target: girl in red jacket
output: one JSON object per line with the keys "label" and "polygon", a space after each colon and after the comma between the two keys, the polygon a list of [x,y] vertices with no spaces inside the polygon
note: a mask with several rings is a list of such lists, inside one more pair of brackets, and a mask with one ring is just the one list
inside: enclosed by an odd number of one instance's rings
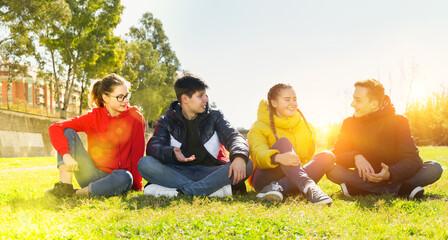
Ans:
{"label": "girl in red jacket", "polygon": [[[129,83],[120,76],[115,74],[109,74],[101,80],[96,82],[91,88],[90,104],[98,106],[84,115],[53,124],[49,128],[50,139],[57,153],[60,182],[56,183],[53,189],[48,190],[48,193],[58,197],[67,197],[75,195],[112,196],[123,193],[131,189],[138,190],[142,188],[141,178],[137,166],[139,159],[143,157],[145,146],[144,132],[145,124],[143,117],[139,112],[137,108],[128,106],[130,97],[129,88]],[[87,152],[76,132],[85,132],[88,140],[88,147]],[[82,189],[73,189],[72,180],[72,172]]]}

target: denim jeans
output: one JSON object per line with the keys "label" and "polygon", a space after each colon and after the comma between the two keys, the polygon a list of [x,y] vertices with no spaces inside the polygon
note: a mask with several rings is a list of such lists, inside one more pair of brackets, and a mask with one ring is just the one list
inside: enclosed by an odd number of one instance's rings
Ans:
{"label": "denim jeans", "polygon": [[[78,162],[79,171],[74,172],[75,177],[81,188],[88,186],[89,193],[93,196],[114,196],[130,190],[133,182],[132,174],[128,171],[124,170],[115,170],[111,173],[104,172],[96,168],[89,154],[84,147],[82,142],[75,130],[69,128],[64,130],[64,134],[68,141],[71,156]],[[58,153],[57,155],[58,167],[63,163],[63,157]]]}
{"label": "denim jeans", "polygon": [[337,164],[331,171],[327,173],[327,177],[333,182],[338,184],[345,183],[360,190],[366,191],[371,193],[380,194],[397,194],[401,185],[404,183],[414,186],[419,186],[423,187],[433,183],[441,177],[443,170],[439,162],[433,161],[426,161],[421,168],[414,175],[407,179],[401,182],[397,182],[389,184],[388,182],[382,182],[376,183],[367,181],[363,181],[362,177],[359,176],[357,170],[348,169],[345,167]]}
{"label": "denim jeans", "polygon": [[[325,173],[334,167],[335,159],[334,155],[329,151],[324,151],[315,155],[308,163],[303,166],[286,166],[279,164],[278,167],[271,169],[256,169],[252,177],[251,184],[258,193],[264,187],[274,181],[278,181],[279,185],[283,187],[283,193],[297,193],[298,191],[303,192],[305,186],[309,183],[315,182],[316,183],[322,178]],[[281,138],[270,148],[279,150],[282,153],[293,151],[295,151],[293,146],[287,138]]]}
{"label": "denim jeans", "polygon": [[[223,165],[215,166],[188,166],[172,164],[164,164],[158,160],[150,156],[146,156],[141,158],[138,164],[139,171],[142,177],[150,183],[157,184],[166,187],[175,188],[187,195],[201,196],[208,195],[225,186],[233,183],[233,174],[229,179],[229,169],[231,162]],[[250,175],[253,168],[253,163],[249,160],[246,166],[246,180]]]}

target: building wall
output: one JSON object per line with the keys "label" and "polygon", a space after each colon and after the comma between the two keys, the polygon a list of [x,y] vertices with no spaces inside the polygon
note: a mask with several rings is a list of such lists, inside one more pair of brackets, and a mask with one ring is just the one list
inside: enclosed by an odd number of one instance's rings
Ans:
{"label": "building wall", "polygon": [[[64,95],[65,91],[62,89],[60,96],[60,99],[56,99],[54,91],[48,84],[48,82],[38,76],[38,71],[35,69],[31,69],[28,73],[20,75],[14,77],[9,89],[8,88],[8,83],[9,73],[6,65],[0,65],[0,81],[1,85],[0,108],[6,108],[8,101],[10,105],[12,104],[21,104],[23,109],[24,104],[36,108],[47,109],[43,111],[56,116],[60,109],[58,109],[58,101],[63,102]],[[71,100],[69,105],[67,108],[68,112],[67,116],[76,116],[79,108],[79,100],[73,101],[73,99],[79,99],[80,92],[75,83],[75,88],[72,92]]]}

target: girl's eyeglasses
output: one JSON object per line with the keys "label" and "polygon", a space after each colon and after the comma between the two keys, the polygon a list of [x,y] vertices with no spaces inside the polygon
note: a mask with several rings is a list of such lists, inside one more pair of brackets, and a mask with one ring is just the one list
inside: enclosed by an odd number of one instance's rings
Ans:
{"label": "girl's eyeglasses", "polygon": [[107,95],[111,97],[115,97],[116,98],[118,102],[122,102],[126,99],[127,99],[129,100],[131,96],[131,93],[127,93],[127,94],[123,96],[124,95],[114,96],[107,94]]}

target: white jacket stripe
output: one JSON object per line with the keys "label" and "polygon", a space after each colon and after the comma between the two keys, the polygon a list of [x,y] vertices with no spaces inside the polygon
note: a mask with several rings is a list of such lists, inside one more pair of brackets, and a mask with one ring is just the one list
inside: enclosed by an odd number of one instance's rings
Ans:
{"label": "white jacket stripe", "polygon": [[[215,158],[217,158],[220,150],[220,142],[216,130],[213,135],[204,145],[205,149]],[[178,141],[170,134],[170,145],[174,147],[180,148],[182,144],[182,143]]]}

